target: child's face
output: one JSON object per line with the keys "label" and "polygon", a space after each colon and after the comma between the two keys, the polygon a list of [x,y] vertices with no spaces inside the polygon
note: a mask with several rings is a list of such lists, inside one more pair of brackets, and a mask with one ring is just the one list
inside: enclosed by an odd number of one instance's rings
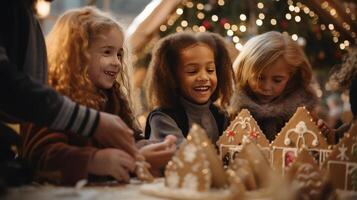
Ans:
{"label": "child's face", "polygon": [[283,58],[279,58],[279,59],[266,68],[261,74],[258,80],[248,80],[248,84],[250,88],[258,99],[259,103],[266,104],[264,103],[269,103],[275,99],[283,92],[290,77],[290,70],[289,72],[290,67]]}
{"label": "child's face", "polygon": [[97,88],[104,89],[108,89],[112,87],[116,79],[117,75],[121,69],[123,49],[123,38],[121,33],[117,28],[113,28],[108,32],[103,33],[96,37],[91,44],[89,49],[90,57],[88,71],[89,78]]}
{"label": "child's face", "polygon": [[206,103],[214,92],[217,86],[216,66],[215,65],[214,54],[210,47],[204,44],[199,43],[188,47],[181,51],[180,58],[180,63],[177,70],[177,74],[179,83],[179,88],[182,95],[187,99],[193,102],[198,104],[202,104]]}

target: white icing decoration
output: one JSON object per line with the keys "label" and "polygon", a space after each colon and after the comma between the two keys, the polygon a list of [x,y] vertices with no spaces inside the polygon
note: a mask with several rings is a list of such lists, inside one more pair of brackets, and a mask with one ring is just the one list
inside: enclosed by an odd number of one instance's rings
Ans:
{"label": "white icing decoration", "polygon": [[179,178],[179,177],[177,173],[178,172],[172,172],[166,176],[167,182],[169,188],[178,188]]}
{"label": "white icing decoration", "polygon": [[249,137],[245,135],[243,135],[242,142],[244,144],[251,142],[250,141]]}
{"label": "white icing decoration", "polygon": [[188,144],[184,149],[183,151],[184,159],[187,162],[192,162],[194,161],[196,157],[197,149],[194,144]]}
{"label": "white icing decoration", "polygon": [[319,145],[319,141],[316,139],[315,138],[312,142],[312,145],[315,147]]}
{"label": "white icing decoration", "polygon": [[338,147],[339,152],[341,152],[337,155],[337,159],[338,157],[341,161],[345,160],[349,160],[348,156],[346,155],[347,147],[344,146],[344,144],[342,144],[341,147]]}
{"label": "white icing decoration", "polygon": [[178,169],[179,168],[182,168],[184,165],[181,160],[177,157],[173,157],[172,161],[177,164]]}
{"label": "white icing decoration", "polygon": [[287,147],[288,146],[291,144],[291,140],[289,138],[285,138],[284,143]]}
{"label": "white icing decoration", "polygon": [[191,173],[187,173],[189,174],[186,174],[183,180],[182,187],[185,188],[192,190],[198,190],[198,178],[196,177],[197,176]]}
{"label": "white icing decoration", "polygon": [[312,145],[315,146],[314,144],[318,145],[318,139],[316,134],[312,131],[308,129],[304,121],[300,121],[296,126],[297,127],[288,130],[286,135],[285,136],[284,144],[287,139],[290,139],[289,136],[290,133],[296,133],[298,135],[296,143],[296,147],[298,147],[300,140],[302,140],[302,145],[306,145],[305,141],[304,134],[308,133],[312,135],[314,138]]}

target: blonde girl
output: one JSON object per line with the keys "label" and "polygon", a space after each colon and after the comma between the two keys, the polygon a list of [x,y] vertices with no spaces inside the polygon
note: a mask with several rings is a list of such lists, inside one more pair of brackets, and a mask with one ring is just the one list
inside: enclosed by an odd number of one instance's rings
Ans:
{"label": "blonde girl", "polygon": [[[306,56],[300,47],[289,35],[271,31],[251,38],[245,45],[233,64],[237,81],[237,89],[233,96],[230,109],[234,116],[243,108],[249,109],[253,116],[257,121],[263,132],[270,141],[274,140],[275,136],[290,118],[299,106],[305,106],[309,110],[314,112],[318,101],[317,97],[310,85],[312,77],[312,68]],[[319,124],[320,128],[326,132],[329,130],[324,123]]]}

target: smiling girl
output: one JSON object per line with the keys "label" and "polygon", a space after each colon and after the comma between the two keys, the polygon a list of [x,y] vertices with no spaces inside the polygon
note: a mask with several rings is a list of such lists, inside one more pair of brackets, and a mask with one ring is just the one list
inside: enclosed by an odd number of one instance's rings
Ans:
{"label": "smiling girl", "polygon": [[[62,94],[66,95],[76,102],[86,106],[120,116],[129,127],[134,130],[134,137],[138,140],[142,138],[130,105],[130,90],[128,78],[128,54],[124,41],[125,37],[121,26],[110,16],[93,7],[85,7],[68,11],[60,17],[46,39],[48,48],[49,68],[49,84]],[[170,137],[161,143],[149,144],[139,149],[135,157],[128,154],[126,148],[104,148],[103,144],[96,140],[92,140],[70,132],[66,135],[44,127],[38,127],[31,124],[22,128],[23,147],[21,155],[33,166],[37,175],[49,174],[54,176],[40,176],[36,179],[45,179],[61,184],[73,184],[82,179],[97,181],[109,176],[119,181],[128,182],[130,177],[128,173],[134,171],[138,157],[144,156],[154,170],[158,170],[166,164],[176,150],[175,138]]]}
{"label": "smiling girl", "polygon": [[148,79],[148,97],[151,108],[156,108],[149,115],[147,121],[145,131],[146,138],[157,139],[161,139],[168,135],[174,135],[178,138],[177,143],[179,144],[187,135],[189,129],[193,123],[197,123],[205,129],[210,139],[215,143],[226,127],[227,118],[225,114],[213,103],[219,99],[222,106],[226,106],[232,93],[233,77],[230,58],[223,39],[219,35],[211,33],[192,33],[184,32],[170,35],[164,38],[158,43],[153,52],[153,58],[149,66]]}

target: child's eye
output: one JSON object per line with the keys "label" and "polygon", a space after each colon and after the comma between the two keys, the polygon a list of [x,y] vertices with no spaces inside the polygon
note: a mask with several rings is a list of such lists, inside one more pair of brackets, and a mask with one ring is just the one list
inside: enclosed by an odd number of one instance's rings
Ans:
{"label": "child's eye", "polygon": [[276,83],[281,83],[283,81],[280,79],[274,79],[273,81]]}
{"label": "child's eye", "polygon": [[195,71],[187,71],[188,74],[195,74],[197,72]]}
{"label": "child's eye", "polygon": [[111,54],[111,51],[110,50],[106,50],[103,52],[106,56],[107,55]]}
{"label": "child's eye", "polygon": [[210,74],[215,72],[215,69],[208,69],[207,72],[210,73]]}
{"label": "child's eye", "polygon": [[122,54],[120,52],[118,55],[117,53],[117,57],[120,59],[122,59]]}

